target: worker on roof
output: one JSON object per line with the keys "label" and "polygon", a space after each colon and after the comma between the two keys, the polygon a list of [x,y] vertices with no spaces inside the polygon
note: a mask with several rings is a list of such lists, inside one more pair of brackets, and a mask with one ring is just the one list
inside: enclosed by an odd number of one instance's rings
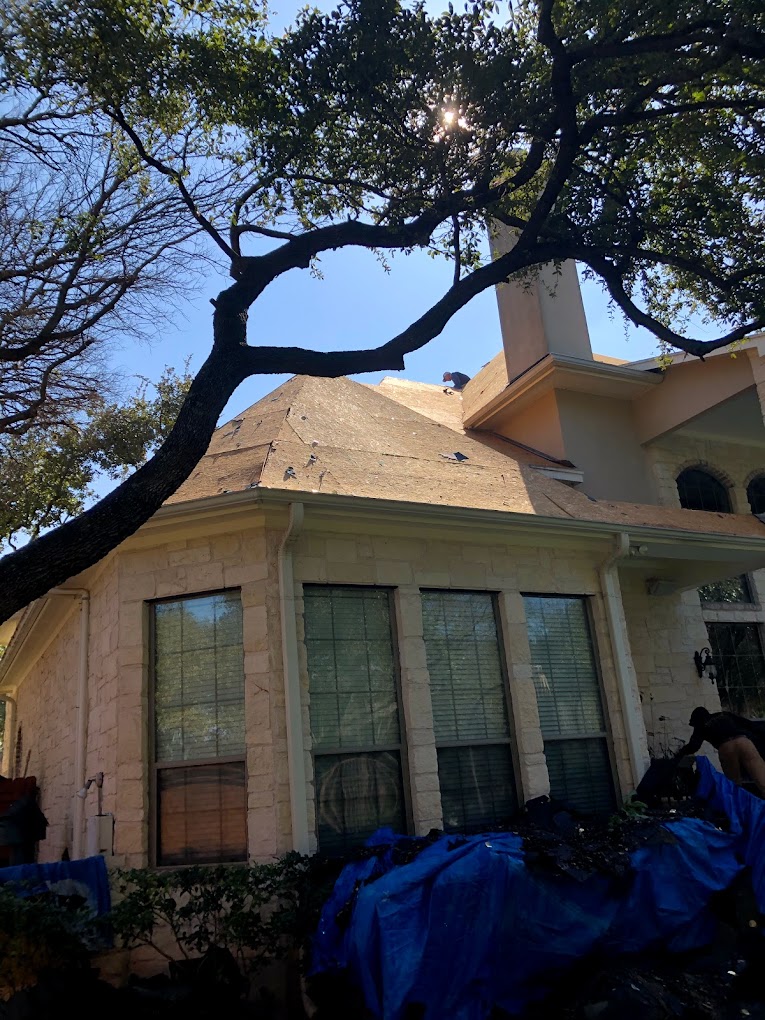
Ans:
{"label": "worker on roof", "polygon": [[693,709],[689,722],[694,731],[688,743],[676,753],[676,759],[696,753],[705,740],[717,749],[722,770],[727,778],[739,785],[748,779],[756,786],[761,795],[765,798],[765,762],[752,738],[759,739],[758,724],[736,714],[724,711],[713,713],[702,707]]}
{"label": "worker on roof", "polygon": [[445,372],[443,376],[443,382],[452,382],[452,388],[455,390],[462,390],[466,384],[470,381],[470,377],[463,373],[459,372]]}

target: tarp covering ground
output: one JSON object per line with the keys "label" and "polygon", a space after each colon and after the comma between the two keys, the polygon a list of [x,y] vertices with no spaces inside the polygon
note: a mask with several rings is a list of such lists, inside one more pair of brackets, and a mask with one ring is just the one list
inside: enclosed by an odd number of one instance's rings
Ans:
{"label": "tarp covering ground", "polygon": [[495,1005],[514,1015],[546,995],[561,974],[591,952],[616,955],[663,947],[670,953],[698,948],[713,939],[717,923],[708,905],[713,894],[727,887],[747,864],[752,867],[758,905],[765,913],[765,803],[731,784],[701,758],[699,795],[730,818],[729,832],[703,819],[685,818],[663,824],[664,836],[632,852],[630,880],[618,883],[603,874],[592,874],[580,880],[562,875],[540,874],[526,866],[522,837],[509,832],[467,836],[444,835],[425,847],[410,863],[396,865],[393,847],[402,841],[389,830],[381,830],[368,842],[377,852],[345,866],[326,905],[314,941],[312,967],[314,974],[344,972],[361,988],[369,1011],[379,1020],[403,1020],[408,1005],[418,1003],[424,1008],[423,1020],[485,1020]]}
{"label": "tarp covering ground", "polygon": [[106,864],[103,856],[99,855],[78,860],[36,864],[26,864],[0,868],[0,885],[11,882],[17,895],[28,896],[48,893],[64,898],[77,897],[93,914],[103,915],[109,912],[111,906],[110,887]]}

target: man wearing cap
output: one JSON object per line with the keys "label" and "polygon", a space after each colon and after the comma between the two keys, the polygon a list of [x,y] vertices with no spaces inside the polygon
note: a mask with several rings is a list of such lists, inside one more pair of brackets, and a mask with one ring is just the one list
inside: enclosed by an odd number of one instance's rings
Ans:
{"label": "man wearing cap", "polygon": [[466,384],[470,381],[470,377],[463,373],[459,372],[445,372],[443,375],[443,382],[452,382],[452,388],[455,390],[462,390]]}
{"label": "man wearing cap", "polygon": [[729,712],[710,713],[706,708],[698,707],[693,710],[689,722],[694,731],[688,743],[675,754],[676,759],[697,753],[703,742],[707,741],[717,749],[721,767],[726,777],[739,785],[748,778],[765,798],[765,762],[751,738],[754,732],[754,724],[745,718]]}

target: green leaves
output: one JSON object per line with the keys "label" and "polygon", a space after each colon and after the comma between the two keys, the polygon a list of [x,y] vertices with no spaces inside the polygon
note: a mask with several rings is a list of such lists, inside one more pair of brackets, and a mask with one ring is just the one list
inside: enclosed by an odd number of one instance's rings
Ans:
{"label": "green leaves", "polygon": [[[324,862],[290,853],[274,863],[236,867],[194,867],[171,871],[133,870],[118,873],[118,893],[113,911],[109,919],[115,934],[125,946],[153,945],[167,959],[176,959],[204,953],[210,946],[227,947],[243,965],[255,968],[302,947],[314,931],[320,909],[339,868],[330,869]],[[167,948],[168,931],[175,943]]]}
{"label": "green leaves", "polygon": [[71,423],[32,428],[21,436],[0,436],[0,482],[4,495],[0,511],[0,544],[12,545],[24,534],[32,537],[80,513],[95,494],[93,488],[102,473],[113,478],[120,478],[143,463],[166,437],[173,425],[191,381],[188,371],[179,374],[167,368],[156,385],[142,381],[134,395],[123,401],[108,401],[94,397],[87,408],[83,407]]}

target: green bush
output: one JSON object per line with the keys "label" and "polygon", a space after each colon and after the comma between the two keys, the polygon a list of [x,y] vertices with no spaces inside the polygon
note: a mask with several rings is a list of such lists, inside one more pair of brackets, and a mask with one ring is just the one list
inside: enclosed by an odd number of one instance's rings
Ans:
{"label": "green bush", "polygon": [[97,935],[97,922],[87,910],[66,904],[51,893],[28,895],[29,891],[9,883],[0,887],[0,999],[6,1000],[17,991],[34,986],[43,972],[62,971],[69,973],[74,969],[88,968],[91,949]]}
{"label": "green bush", "polygon": [[316,859],[292,853],[274,863],[249,866],[199,866],[169,871],[135,870],[119,872],[117,876],[117,901],[110,916],[113,932],[126,947],[150,946],[170,961],[203,955],[212,947],[227,948],[245,968],[253,968],[303,948],[315,927],[321,906],[329,893],[337,870]]}

